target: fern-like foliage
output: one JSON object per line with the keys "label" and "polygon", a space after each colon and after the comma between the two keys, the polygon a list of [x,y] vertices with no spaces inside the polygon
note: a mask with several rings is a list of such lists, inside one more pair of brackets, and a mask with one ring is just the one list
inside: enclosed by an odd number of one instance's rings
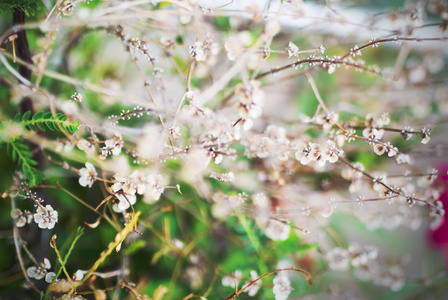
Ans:
{"label": "fern-like foliage", "polygon": [[48,129],[52,131],[58,131],[60,132],[65,130],[70,133],[78,131],[79,121],[71,122],[63,113],[58,113],[54,115],[50,112],[45,113],[42,111],[37,112],[31,119],[31,111],[27,111],[22,115],[18,114],[11,120],[0,123],[0,140],[6,141],[8,153],[12,156],[13,161],[17,161],[28,182],[31,187],[36,186],[44,179],[44,175],[34,167],[38,163],[32,159],[32,154],[27,146],[21,137],[27,132],[26,128],[36,132],[38,128],[45,132]]}
{"label": "fern-like foliage", "polygon": [[12,156],[13,161],[17,161],[21,167],[24,174],[30,186],[30,187],[37,186],[44,178],[43,173],[38,170],[34,167],[39,163],[32,159],[32,154],[27,146],[22,139],[19,138],[14,141],[7,144],[7,149],[8,153]]}
{"label": "fern-like foliage", "polygon": [[18,122],[36,132],[38,126],[42,131],[46,131],[46,127],[52,131],[61,131],[61,127],[68,131],[68,132],[73,133],[77,131],[79,125],[79,121],[72,122],[68,120],[66,116],[61,113],[57,113],[54,117],[51,112],[44,113],[43,111],[38,111],[30,120],[31,111],[26,111],[21,118],[19,113],[16,115],[13,121]]}
{"label": "fern-like foliage", "polygon": [[11,12],[16,9],[18,9],[24,11],[27,16],[31,16],[36,14],[39,11],[43,9],[43,5],[41,1],[39,0],[0,0],[0,11],[11,11]]}

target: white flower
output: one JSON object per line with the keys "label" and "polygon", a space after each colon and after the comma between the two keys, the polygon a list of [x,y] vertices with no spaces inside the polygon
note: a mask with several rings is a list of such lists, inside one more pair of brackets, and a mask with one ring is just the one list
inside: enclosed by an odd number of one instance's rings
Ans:
{"label": "white flower", "polygon": [[109,139],[105,141],[105,147],[102,148],[102,155],[105,156],[108,154],[112,153],[114,155],[119,155],[123,146],[123,141],[121,136],[119,133],[115,133],[115,137],[111,139]]}
{"label": "white flower", "polygon": [[351,258],[351,263],[354,267],[365,266],[368,262],[370,260],[375,260],[378,254],[378,250],[376,247],[368,246],[363,248],[365,249],[360,249],[359,245],[354,244],[356,245],[351,245],[348,250]]}
{"label": "white flower", "polygon": [[343,154],[344,151],[337,148],[335,142],[328,140],[327,143],[327,149],[325,150],[325,154],[327,161],[331,162],[329,163],[334,163],[338,161],[339,157],[339,155]]}
{"label": "white flower", "polygon": [[334,270],[347,270],[349,266],[350,261],[349,260],[349,253],[347,250],[339,248],[335,248],[326,253],[326,257],[328,261],[329,267]]}
{"label": "white flower", "polygon": [[264,105],[264,101],[265,93],[261,90],[260,85],[258,81],[251,80],[245,87],[243,84],[238,84],[235,88],[235,94],[238,98],[237,107],[239,110],[239,116],[243,119],[256,118],[260,117],[262,113],[262,109]]}
{"label": "white flower", "polygon": [[195,45],[190,46],[190,55],[197,61],[205,61],[206,57],[206,53],[205,42],[202,42],[198,41],[193,44]]}
{"label": "white flower", "polygon": [[282,275],[278,275],[274,278],[273,282],[274,286],[273,288],[273,292],[275,296],[275,300],[286,300],[288,297],[292,289],[290,283],[289,279],[286,276]]}
{"label": "white flower", "polygon": [[171,126],[168,128],[169,134],[173,140],[175,140],[181,137],[180,128],[177,126]]}
{"label": "white flower", "polygon": [[385,153],[387,148],[381,143],[379,143],[374,145],[374,152],[378,155],[380,156]]}
{"label": "white flower", "polygon": [[266,228],[265,229],[265,233],[270,239],[275,240],[286,240],[289,236],[290,231],[290,227],[289,225],[274,219],[271,219],[268,223]]}
{"label": "white flower", "polygon": [[164,191],[163,177],[159,174],[157,175],[150,175],[148,178],[148,185],[145,193],[144,194],[144,201],[147,203],[152,203],[158,200]]}
{"label": "white flower", "polygon": [[232,61],[234,61],[237,57],[243,53],[244,49],[244,47],[248,46],[252,41],[252,37],[248,31],[243,31],[234,36],[229,37],[226,41],[224,45],[224,46],[226,50],[228,59]]}
{"label": "white flower", "polygon": [[86,273],[86,271],[78,270],[77,270],[74,276],[74,279],[79,281],[80,279],[81,281]]}
{"label": "white flower", "polygon": [[294,43],[290,41],[287,48],[286,49],[288,52],[288,58],[289,58],[293,56],[297,56],[298,54],[299,48]]}
{"label": "white flower", "polygon": [[77,143],[78,148],[81,150],[82,150],[87,154],[93,154],[95,151],[95,145],[91,143],[84,139],[80,139]]}
{"label": "white flower", "polygon": [[87,163],[85,164],[86,168],[84,168],[80,169],[79,173],[81,176],[79,179],[79,184],[84,187],[89,186],[89,188],[91,187],[95,180],[95,178],[97,175],[97,173],[94,166],[90,163]]}
{"label": "white flower", "polygon": [[329,112],[329,114],[320,114],[316,116],[316,123],[322,125],[324,130],[324,131],[328,131],[333,125],[335,123],[338,121],[338,114],[333,112]]}
{"label": "white flower", "polygon": [[242,272],[240,270],[236,270],[234,273],[229,276],[225,276],[222,280],[222,285],[235,288],[235,286],[238,286],[239,282],[240,281],[242,276]]}
{"label": "white flower", "polygon": [[11,212],[11,216],[14,220],[15,218],[15,225],[18,227],[23,227],[26,223],[30,223],[32,221],[33,215],[27,211],[23,212],[19,209],[13,209]]}
{"label": "white flower", "polygon": [[[47,269],[51,269],[51,265],[48,259],[44,257],[44,261],[40,263],[40,265],[36,267],[37,266],[29,267],[27,270],[27,274],[30,278],[34,278],[38,280],[42,279],[43,278],[48,274]],[[51,272],[49,273],[53,273],[54,274],[55,273]]]}
{"label": "white flower", "polygon": [[[244,291],[248,293],[248,295],[252,297],[255,296],[258,291],[260,287],[259,281],[257,281]],[[256,271],[255,270],[251,270],[250,272],[251,276],[250,281],[251,282],[255,280],[259,277]]]}
{"label": "white flower", "polygon": [[311,148],[309,143],[305,143],[301,141],[298,141],[298,150],[295,154],[296,159],[299,160],[302,165],[306,165],[310,163],[312,160],[311,152]]}
{"label": "white flower", "polygon": [[[125,181],[119,181],[112,185],[112,192],[113,190],[115,196],[119,201],[118,205],[117,207],[119,211],[122,211],[127,209],[132,205],[136,203],[136,190],[132,183],[127,180]],[[124,179],[123,178],[117,177],[116,175],[116,178]]]}
{"label": "white flower", "polygon": [[46,205],[46,207],[40,206],[38,207],[36,212],[34,215],[34,219],[38,226],[43,229],[47,228],[50,229],[54,228],[55,224],[58,220],[58,212],[54,210],[51,206],[52,205]]}
{"label": "white flower", "polygon": [[38,280],[43,279],[46,274],[45,270],[39,267],[36,267],[34,266],[27,269],[27,274],[30,278],[34,278]]}
{"label": "white flower", "polygon": [[45,277],[45,281],[48,283],[51,283],[56,276],[57,275],[53,272],[48,272]]}

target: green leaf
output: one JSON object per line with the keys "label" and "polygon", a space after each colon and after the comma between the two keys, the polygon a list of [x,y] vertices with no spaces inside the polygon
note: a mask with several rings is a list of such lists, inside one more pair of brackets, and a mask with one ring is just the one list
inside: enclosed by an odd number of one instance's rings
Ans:
{"label": "green leaf", "polygon": [[40,119],[44,113],[42,112],[44,111],[38,111],[33,117],[32,119],[35,120]]}
{"label": "green leaf", "polygon": [[37,128],[33,125],[35,124],[30,124],[32,123],[28,124],[28,126],[32,131],[37,132]]}
{"label": "green leaf", "polygon": [[40,0],[0,0],[0,11],[5,11],[22,10],[27,16],[31,16],[35,15],[38,11],[42,10],[43,6]]}
{"label": "green leaf", "polygon": [[29,116],[28,112],[24,114],[20,123],[24,126],[28,126],[32,131],[37,131],[37,126],[44,132],[48,127],[52,131],[61,131],[60,126],[64,128],[71,133],[78,131],[79,121],[72,122],[68,120],[67,116],[61,113],[57,113],[54,117],[51,112],[44,113],[43,111],[38,111],[31,120],[28,120]]}
{"label": "green leaf", "polygon": [[41,123],[39,122],[35,124],[37,124],[37,125],[41,130],[45,132],[46,130],[45,126]]}
{"label": "green leaf", "polygon": [[13,150],[12,153],[12,158],[14,162],[17,160],[17,154],[15,150]]}
{"label": "green leaf", "polygon": [[136,252],[142,248],[146,246],[146,242],[143,240],[135,240],[124,252],[125,255],[131,255]]}
{"label": "green leaf", "polygon": [[14,118],[13,121],[16,122],[20,122],[20,117],[21,117],[20,113],[17,113]]}
{"label": "green leaf", "polygon": [[55,128],[51,122],[47,121],[45,121],[46,126],[52,131],[56,130],[55,129]]}
{"label": "green leaf", "polygon": [[32,154],[29,150],[29,148],[25,145],[21,139],[17,139],[17,140],[13,142],[9,142],[8,145],[11,149],[14,162],[17,157],[18,163],[21,167],[24,174],[30,186],[30,187],[37,186],[44,179],[44,175],[40,171],[33,167],[39,163],[32,159]]}
{"label": "green leaf", "polygon": [[22,121],[27,121],[29,118],[31,114],[31,111],[28,111],[24,113],[22,117]]}

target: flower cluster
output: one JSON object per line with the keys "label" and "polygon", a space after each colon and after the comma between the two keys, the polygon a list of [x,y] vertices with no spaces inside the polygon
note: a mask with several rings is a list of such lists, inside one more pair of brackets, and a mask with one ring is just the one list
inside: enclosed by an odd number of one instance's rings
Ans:
{"label": "flower cluster", "polygon": [[275,300],[286,300],[293,289],[290,282],[289,278],[284,273],[280,273],[274,278],[273,283],[273,292],[275,296]]}
{"label": "flower cluster", "polygon": [[114,209],[117,213],[125,210],[136,203],[136,194],[143,195],[145,203],[153,203],[159,199],[164,190],[163,177],[159,174],[144,174],[139,171],[134,171],[130,176],[124,177],[117,174],[114,177],[116,181],[111,187],[111,189],[115,197],[119,200],[118,204],[114,204]]}
{"label": "flower cluster", "polygon": [[105,147],[101,148],[101,153],[100,157],[101,159],[105,159],[108,155],[112,154],[115,155],[119,155],[121,152],[123,145],[123,141],[121,135],[122,134],[115,133],[115,136],[111,139],[106,140],[105,143]]}
{"label": "flower cluster", "polygon": [[366,264],[370,261],[376,259],[378,255],[378,249],[371,246],[367,246],[362,248],[357,245],[351,245],[348,250],[340,248],[335,248],[331,250],[326,253],[326,260],[327,258],[329,268],[335,270],[346,270],[349,268],[350,264],[354,267],[359,267]]}
{"label": "flower cluster", "polygon": [[321,144],[309,142],[299,141],[295,141],[294,148],[298,150],[295,154],[296,159],[300,161],[301,164],[306,165],[312,162],[317,162],[319,166],[323,167],[327,162],[334,163],[338,161],[339,157],[343,152],[343,150],[337,148],[335,142],[328,140],[324,149]]}
{"label": "flower cluster", "polygon": [[265,93],[261,90],[259,81],[250,81],[247,85],[239,84],[235,87],[235,94],[239,100],[236,105],[238,109],[239,115],[245,122],[244,129],[249,130],[252,126],[252,119],[258,118],[262,115],[262,111],[264,104],[265,98]]}

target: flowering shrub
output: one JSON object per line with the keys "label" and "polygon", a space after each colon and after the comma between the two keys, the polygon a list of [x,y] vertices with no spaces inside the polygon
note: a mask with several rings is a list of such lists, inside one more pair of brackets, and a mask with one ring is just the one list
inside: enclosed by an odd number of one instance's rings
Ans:
{"label": "flowering shrub", "polygon": [[[1,191],[4,217],[0,222],[5,243],[1,243],[2,299],[250,299],[363,299],[374,293],[379,297],[395,299],[411,296],[441,298],[446,295],[446,243],[439,233],[445,232],[446,170],[441,167],[447,159],[446,127],[448,100],[446,54],[448,7],[444,1],[407,1],[394,9],[372,2],[372,7],[352,6],[341,1],[217,1],[195,0],[161,1],[37,1],[0,1],[1,14],[9,17],[0,22],[0,85]],[[428,247],[434,244],[444,255]]]}

